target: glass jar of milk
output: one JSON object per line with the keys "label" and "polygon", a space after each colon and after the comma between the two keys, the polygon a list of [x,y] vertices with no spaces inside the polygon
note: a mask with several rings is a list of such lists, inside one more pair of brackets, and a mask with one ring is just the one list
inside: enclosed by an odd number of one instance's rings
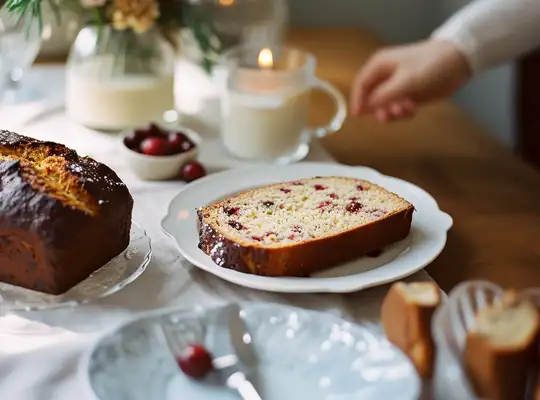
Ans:
{"label": "glass jar of milk", "polygon": [[88,26],[81,30],[72,46],[67,65],[66,102],[66,110],[73,119],[89,128],[107,131],[116,131],[142,125],[154,120],[161,120],[164,112],[174,108],[174,69],[175,53],[173,48],[156,28],[143,33],[137,33],[132,30],[117,30],[107,26],[100,27]]}

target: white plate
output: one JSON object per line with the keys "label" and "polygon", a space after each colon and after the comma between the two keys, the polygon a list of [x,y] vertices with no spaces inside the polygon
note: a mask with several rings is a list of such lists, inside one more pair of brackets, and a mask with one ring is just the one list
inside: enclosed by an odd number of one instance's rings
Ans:
{"label": "white plate", "polygon": [[[351,292],[401,279],[423,268],[439,255],[445,245],[448,231],[452,225],[451,217],[439,209],[435,200],[424,190],[406,181],[383,175],[375,170],[365,167],[352,167],[329,163],[298,163],[286,166],[265,166],[231,170],[209,176],[185,186],[183,190],[172,200],[167,215],[162,222],[163,231],[175,240],[179,251],[190,263],[226,280],[250,288],[276,292]],[[229,195],[259,186],[315,176],[346,176],[366,179],[400,195],[415,206],[410,234],[405,240],[390,246],[377,258],[364,257],[335,268],[316,274],[308,278],[285,277],[281,278],[260,276],[243,273],[217,266],[210,258],[198,248],[198,237],[196,209]]]}
{"label": "white plate", "polygon": [[[268,303],[248,302],[242,304],[243,316],[257,360],[254,368],[247,371],[264,400],[380,400],[387,399],[414,400],[419,397],[420,381],[407,357],[387,341],[382,334],[368,326],[352,324],[331,315]],[[174,309],[148,313],[124,325],[101,338],[83,358],[80,373],[90,393],[100,400],[173,400],[179,399],[200,400],[237,400],[239,396],[211,377],[201,382],[192,381],[181,373],[171,353],[159,334],[159,325],[166,325],[169,330],[176,332],[182,343],[202,343],[210,350],[221,345],[214,334],[211,315],[220,309],[195,311]]]}
{"label": "white plate", "polygon": [[[4,283],[0,283],[0,314],[10,311],[21,311],[40,310],[85,304],[96,299],[105,297],[119,291],[139,277],[143,273],[150,261],[152,253],[151,242],[144,229],[136,223],[132,222],[129,245],[125,250],[87,278],[63,294],[53,295],[31,290],[17,286]],[[72,267],[77,268],[76,264]]]}

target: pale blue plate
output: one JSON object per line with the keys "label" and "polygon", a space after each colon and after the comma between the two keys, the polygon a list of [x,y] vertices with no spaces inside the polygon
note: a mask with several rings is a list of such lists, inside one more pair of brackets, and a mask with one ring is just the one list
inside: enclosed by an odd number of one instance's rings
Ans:
{"label": "pale blue plate", "polygon": [[[373,328],[349,323],[332,315],[268,303],[248,302],[241,305],[245,312],[244,319],[258,359],[258,367],[249,373],[263,400],[380,400],[393,399],[408,400],[418,399],[420,392],[420,381],[412,365],[406,357]],[[186,342],[202,342],[212,352],[212,340],[207,331],[207,311],[163,310],[146,314],[122,326],[115,331],[102,337],[84,358],[81,370],[83,377],[93,397],[102,400],[207,400],[239,400],[238,395],[225,387],[214,383],[191,381],[180,372],[171,354],[157,333],[158,324],[172,324],[183,332]]]}

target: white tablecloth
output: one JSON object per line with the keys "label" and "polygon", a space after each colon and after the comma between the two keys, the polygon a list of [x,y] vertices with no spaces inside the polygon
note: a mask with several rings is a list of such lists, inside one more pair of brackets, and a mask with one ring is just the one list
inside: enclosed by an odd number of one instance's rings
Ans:
{"label": "white tablecloth", "polygon": [[[0,399],[5,400],[83,400],[88,397],[83,393],[77,375],[78,362],[82,353],[99,334],[138,312],[173,305],[188,307],[199,305],[216,305],[231,301],[254,299],[282,303],[331,312],[353,321],[368,321],[378,323],[381,300],[387,290],[385,286],[347,295],[331,294],[283,295],[251,290],[225,282],[190,265],[181,258],[170,239],[163,234],[159,224],[169,202],[183,184],[176,182],[143,182],[134,177],[114,151],[119,142],[116,136],[95,132],[84,128],[66,118],[63,112],[63,70],[56,67],[35,68],[31,77],[40,91],[47,94],[47,101],[0,108],[0,129],[10,129],[32,136],[61,142],[110,165],[130,187],[135,201],[134,217],[147,231],[153,242],[154,254],[147,271],[136,281],[123,290],[109,297],[81,307],[41,312],[10,314],[0,318]],[[223,156],[217,144],[215,134],[207,130],[204,135],[205,143],[202,153],[202,161],[213,171],[229,168],[239,164]],[[333,162],[331,158],[319,144],[314,143],[309,160]],[[430,279],[425,272],[419,272],[408,279],[415,280]]]}

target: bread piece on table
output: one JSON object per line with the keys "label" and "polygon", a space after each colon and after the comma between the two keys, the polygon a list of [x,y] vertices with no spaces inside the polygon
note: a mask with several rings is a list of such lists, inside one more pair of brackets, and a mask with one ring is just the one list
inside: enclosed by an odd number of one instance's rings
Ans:
{"label": "bread piece on table", "polygon": [[376,185],[364,180],[342,177],[317,177],[271,185],[247,191],[199,209],[199,248],[207,254],[220,266],[247,273],[270,276],[307,276],[313,273],[351,260],[405,238],[409,234],[414,207],[402,198]]}
{"label": "bread piece on table", "polygon": [[491,305],[479,311],[476,317],[476,326],[467,334],[464,356],[465,367],[470,381],[478,396],[486,397],[492,400],[523,400],[526,391],[527,381],[532,371],[538,351],[538,337],[540,330],[540,319],[538,311],[532,302],[525,298],[520,298],[512,293],[508,293],[501,303]]}
{"label": "bread piece on table", "polygon": [[424,379],[429,379],[432,375],[435,356],[435,348],[431,331],[431,320],[434,312],[441,302],[439,287],[434,282],[417,282],[413,283],[397,282],[392,285],[383,301],[381,313],[381,321],[388,340],[402,350],[414,364],[420,376]]}
{"label": "bread piece on table", "polygon": [[60,144],[41,141],[6,131],[0,131],[0,281],[51,294],[61,294],[83,280],[125,249],[129,245],[133,200],[127,187],[110,168],[87,157],[81,157],[74,151]]}

